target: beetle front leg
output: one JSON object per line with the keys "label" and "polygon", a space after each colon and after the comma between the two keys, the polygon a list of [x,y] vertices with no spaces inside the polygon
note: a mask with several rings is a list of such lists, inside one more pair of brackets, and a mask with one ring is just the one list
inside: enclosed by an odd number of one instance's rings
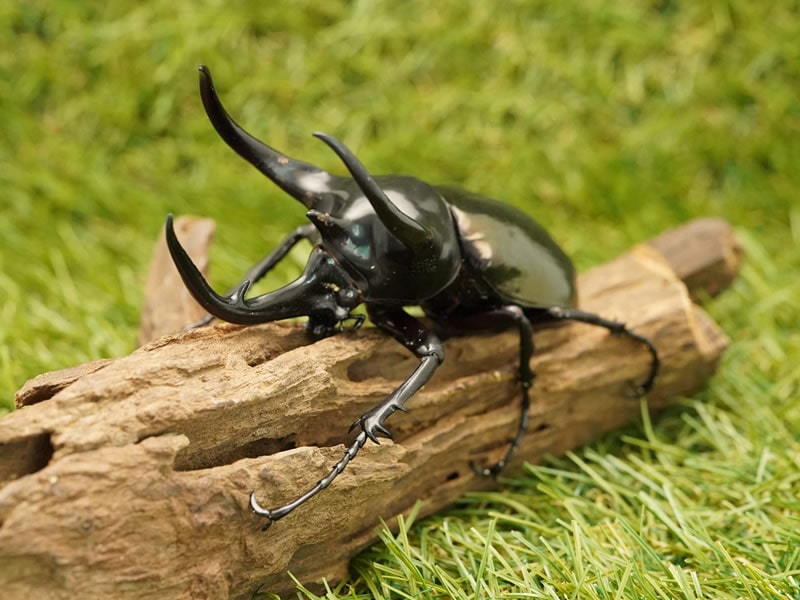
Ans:
{"label": "beetle front leg", "polygon": [[418,320],[406,313],[402,308],[368,305],[368,314],[374,324],[391,335],[417,356],[420,360],[419,365],[409,377],[383,402],[363,415],[351,426],[351,430],[359,425],[368,437],[376,443],[378,434],[391,438],[391,434],[384,426],[385,420],[395,412],[400,410],[405,412],[404,403],[418,391],[424,384],[428,382],[436,369],[444,361],[444,351],[440,340]]}
{"label": "beetle front leg", "polygon": [[367,439],[366,433],[362,431],[346,451],[343,458],[332,468],[328,475],[321,479],[307,492],[293,501],[282,506],[271,509],[265,509],[258,502],[255,496],[255,492],[251,492],[250,499],[250,507],[256,514],[267,519],[261,530],[266,531],[276,521],[284,517],[330,485],[337,476],[344,470],[347,465],[364,445]]}
{"label": "beetle front leg", "polygon": [[[239,290],[246,281],[254,284],[261,279],[281,261],[291,250],[296,244],[305,239],[314,240],[318,235],[315,227],[310,223],[299,226],[283,239],[277,247],[260,261],[248,269],[239,282],[226,293],[225,297],[234,301]],[[208,315],[201,319],[184,327],[186,329],[193,329],[207,325],[216,317]]]}
{"label": "beetle front leg", "polygon": [[392,437],[384,423],[396,411],[406,411],[404,404],[410,398],[429,380],[444,358],[444,352],[440,340],[419,321],[405,312],[402,308],[369,305],[368,310],[371,320],[379,327],[390,334],[410,350],[420,359],[420,363],[410,376],[381,403],[363,415],[351,426],[351,430],[356,427],[362,428],[355,440],[347,449],[343,458],[335,464],[329,473],[304,494],[286,505],[271,509],[265,509],[257,501],[253,492],[250,498],[251,510],[268,520],[261,530],[266,530],[276,521],[284,517],[330,485],[334,480],[356,456],[369,438],[379,444],[377,436]]}

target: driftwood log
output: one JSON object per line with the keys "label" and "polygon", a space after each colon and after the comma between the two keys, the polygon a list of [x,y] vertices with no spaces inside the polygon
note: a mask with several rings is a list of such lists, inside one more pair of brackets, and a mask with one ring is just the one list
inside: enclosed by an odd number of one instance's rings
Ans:
{"label": "driftwood log", "polygon": [[[318,480],[341,455],[349,423],[391,391],[416,363],[395,341],[367,328],[309,344],[298,324],[272,324],[245,328],[219,324],[156,339],[126,357],[95,362],[33,378],[17,395],[18,410],[0,420],[0,594],[7,598],[116,598],[247,597],[257,588],[285,594],[294,588],[287,570],[304,582],[343,578],[350,558],[375,540],[380,516],[390,523],[420,500],[422,515],[442,509],[469,490],[496,487],[495,480],[474,476],[468,461],[492,461],[501,455],[517,427],[519,392],[515,377],[518,338],[516,332],[447,340],[445,362],[433,380],[409,402],[410,414],[396,414],[389,423],[395,437],[379,446],[369,444],[328,490],[262,534],[260,520],[247,507],[251,489],[265,506],[284,503]],[[727,344],[723,333],[689,297],[713,295],[729,285],[738,268],[739,250],[729,226],[718,220],[701,220],[671,232],[579,277],[581,307],[625,322],[654,341],[662,357],[662,370],[647,401],[651,411],[664,407],[669,398],[702,388]],[[625,395],[630,382],[645,377],[650,358],[640,345],[593,327],[575,324],[537,331],[530,429],[508,472],[548,454],[559,455],[637,417],[641,403]],[[169,270],[151,276],[152,287],[179,298],[183,286],[172,287]],[[173,325],[192,320],[190,303],[163,315]],[[151,314],[142,334],[145,339],[167,327]],[[206,222],[199,238],[211,236]]]}

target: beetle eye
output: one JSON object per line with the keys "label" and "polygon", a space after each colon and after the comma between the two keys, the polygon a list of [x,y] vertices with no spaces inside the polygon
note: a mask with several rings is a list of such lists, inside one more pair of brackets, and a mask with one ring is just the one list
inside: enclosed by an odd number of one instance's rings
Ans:
{"label": "beetle eye", "polygon": [[352,288],[341,288],[336,291],[337,303],[341,306],[348,309],[356,307],[359,303],[359,296]]}

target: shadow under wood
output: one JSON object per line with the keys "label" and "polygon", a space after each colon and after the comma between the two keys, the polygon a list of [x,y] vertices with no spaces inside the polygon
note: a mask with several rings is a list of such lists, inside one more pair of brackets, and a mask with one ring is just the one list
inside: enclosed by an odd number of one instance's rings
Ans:
{"label": "shadow under wood", "polygon": [[291,435],[280,439],[259,439],[231,448],[227,448],[224,452],[211,456],[199,456],[191,451],[191,445],[177,454],[173,465],[174,471],[189,471],[207,469],[230,464],[245,458],[254,458],[276,454],[284,451],[293,449],[297,447],[295,436]]}

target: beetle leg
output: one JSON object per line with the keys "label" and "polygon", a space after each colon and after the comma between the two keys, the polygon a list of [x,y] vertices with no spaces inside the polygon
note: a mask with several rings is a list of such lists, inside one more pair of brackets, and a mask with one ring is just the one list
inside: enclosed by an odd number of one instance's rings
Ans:
{"label": "beetle leg", "polygon": [[411,397],[427,382],[444,359],[444,352],[440,340],[417,319],[408,314],[401,308],[370,305],[368,311],[371,320],[376,326],[390,334],[420,359],[419,365],[403,383],[381,403],[363,415],[351,426],[351,430],[359,426],[371,440],[378,444],[377,433],[387,437],[392,437],[384,425],[385,420],[398,410],[405,411],[404,403]]}
{"label": "beetle leg", "polygon": [[502,458],[493,465],[486,467],[480,467],[473,461],[471,465],[475,473],[484,476],[491,476],[496,475],[503,470],[521,443],[528,426],[530,401],[529,396],[529,390],[536,375],[530,367],[530,361],[534,351],[533,332],[531,323],[521,307],[514,305],[508,305],[500,308],[466,316],[449,317],[445,319],[439,316],[439,321],[447,328],[452,328],[456,330],[469,330],[492,329],[496,327],[506,327],[511,323],[518,327],[520,338],[519,370],[518,375],[522,393],[520,409],[520,418],[517,431],[511,444]]}
{"label": "beetle leg", "polygon": [[646,346],[651,355],[651,366],[650,371],[645,381],[635,387],[635,395],[640,396],[648,392],[652,387],[660,367],[660,359],[656,348],[649,339],[630,330],[622,323],[606,319],[595,314],[586,312],[578,309],[558,307],[549,307],[551,308],[537,309],[543,311],[553,320],[559,321],[572,320],[605,328],[614,335],[624,336],[635,340]]}
{"label": "beetle leg", "polygon": [[[276,264],[282,260],[297,243],[305,239],[312,240],[319,236],[313,224],[308,223],[297,227],[269,254],[247,271],[238,283],[227,292],[225,298],[235,301],[238,292],[246,281],[254,284],[265,276]],[[204,326],[211,322],[215,317],[210,314],[201,319],[184,327],[184,329],[192,329]]]}
{"label": "beetle leg", "polygon": [[258,515],[268,519],[261,531],[266,531],[274,522],[282,518],[309,500],[318,493],[327,488],[339,474],[343,472],[348,463],[354,458],[367,441],[367,434],[363,431],[358,434],[352,445],[346,449],[344,456],[331,470],[325,477],[321,479],[308,491],[293,501],[282,506],[271,509],[265,509],[256,501],[255,492],[251,492],[250,499],[250,508]]}
{"label": "beetle leg", "polygon": [[504,317],[514,322],[519,329],[520,341],[519,377],[522,394],[520,409],[520,418],[517,431],[513,440],[503,457],[492,466],[479,468],[474,462],[470,463],[474,471],[482,476],[494,476],[503,470],[521,443],[528,426],[530,402],[529,391],[535,375],[530,366],[530,361],[534,351],[533,332],[531,324],[521,308],[515,305],[509,305],[491,312],[489,316]]}
{"label": "beetle leg", "polygon": [[377,326],[386,331],[415,354],[421,361],[409,377],[382,402],[359,418],[351,428],[360,426],[361,430],[340,461],[336,463],[328,474],[304,494],[293,501],[277,508],[265,509],[257,501],[253,492],[250,498],[251,510],[268,520],[262,530],[268,529],[275,521],[279,520],[329,486],[339,474],[343,472],[349,462],[355,458],[368,439],[378,443],[377,435],[392,437],[384,424],[385,420],[398,410],[405,412],[404,403],[416,393],[431,377],[444,358],[442,345],[437,336],[430,331],[419,321],[405,312],[402,308],[378,306],[373,305],[368,307],[370,318]]}

